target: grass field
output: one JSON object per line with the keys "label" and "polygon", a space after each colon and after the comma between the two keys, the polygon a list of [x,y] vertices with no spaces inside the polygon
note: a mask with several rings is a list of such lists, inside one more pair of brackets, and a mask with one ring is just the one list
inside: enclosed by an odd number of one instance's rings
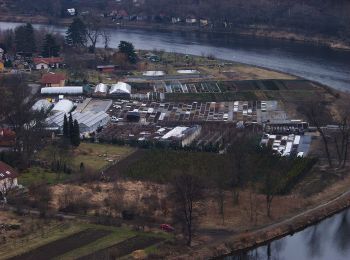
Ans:
{"label": "grass field", "polygon": [[49,184],[55,184],[68,180],[71,176],[71,175],[63,173],[56,173],[46,169],[39,167],[32,167],[30,168],[29,168],[19,176],[18,180],[20,184],[28,187],[29,186],[34,183],[39,182],[43,182]]}
{"label": "grass field", "polygon": [[[74,149],[70,151],[68,163],[73,169],[73,171],[78,171],[80,166],[81,162],[83,162],[85,167],[90,169],[94,171],[98,171],[107,166],[114,161],[118,161],[123,158],[127,155],[134,151],[134,149],[129,147],[105,144],[87,143],[81,143],[79,147]],[[50,162],[52,157],[50,153],[50,147],[47,147],[39,153],[39,158],[46,161]]]}
{"label": "grass field", "polygon": [[[158,234],[133,231],[127,228],[122,228],[82,223],[76,223],[63,226],[48,230],[38,231],[29,237],[24,237],[22,240],[6,244],[0,248],[0,259],[6,259],[12,257],[19,260],[35,257],[41,259],[43,253],[51,255],[51,259],[76,259],[94,254],[96,251],[100,254],[106,250],[106,253],[110,248],[119,249],[120,256],[125,256],[137,249],[147,249],[149,246],[154,252],[154,246],[157,242],[172,238],[168,234],[160,233]],[[130,243],[126,241],[137,237],[140,243]]]}

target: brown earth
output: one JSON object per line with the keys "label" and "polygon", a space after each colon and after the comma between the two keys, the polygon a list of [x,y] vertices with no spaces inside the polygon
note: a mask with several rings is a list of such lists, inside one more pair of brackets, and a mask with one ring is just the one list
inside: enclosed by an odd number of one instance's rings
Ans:
{"label": "brown earth", "polygon": [[104,230],[88,229],[69,236],[52,242],[21,255],[9,259],[14,260],[41,260],[52,259],[65,253],[88,244],[111,233],[110,231]]}

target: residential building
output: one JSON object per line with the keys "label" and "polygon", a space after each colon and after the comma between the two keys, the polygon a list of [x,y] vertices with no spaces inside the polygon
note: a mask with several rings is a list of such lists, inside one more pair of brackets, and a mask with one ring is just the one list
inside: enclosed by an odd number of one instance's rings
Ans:
{"label": "residential building", "polygon": [[65,86],[65,83],[67,78],[65,74],[61,73],[47,73],[42,76],[41,81],[42,85],[46,86],[47,87],[61,87]]}
{"label": "residential building", "polygon": [[59,57],[51,57],[47,58],[34,58],[33,61],[36,69],[39,70],[43,70],[51,68],[53,69],[62,67],[63,65],[63,58]]}
{"label": "residential building", "polygon": [[14,188],[18,186],[18,184],[17,180],[18,174],[12,167],[5,163],[1,161],[0,162],[0,196],[4,199],[6,198],[4,198],[9,190]]}

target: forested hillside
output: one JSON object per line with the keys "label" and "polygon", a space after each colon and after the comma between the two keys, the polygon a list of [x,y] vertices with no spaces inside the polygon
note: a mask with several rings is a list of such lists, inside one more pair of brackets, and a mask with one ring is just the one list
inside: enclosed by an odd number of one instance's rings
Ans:
{"label": "forested hillside", "polygon": [[282,29],[291,29],[297,32],[308,33],[317,33],[346,39],[350,39],[350,0],[344,0],[235,0],[135,0],[41,0],[1,0],[6,3],[9,10],[22,12],[32,14],[40,13],[59,17],[66,8],[74,7],[81,11],[86,10],[92,10],[106,15],[113,11],[117,12],[121,10],[125,11],[130,15],[140,15],[147,16],[149,20],[155,21],[155,17],[161,17],[158,22],[169,22],[171,17],[178,17],[183,19],[189,17],[208,19],[215,27],[225,26],[230,28],[244,26],[267,26]]}

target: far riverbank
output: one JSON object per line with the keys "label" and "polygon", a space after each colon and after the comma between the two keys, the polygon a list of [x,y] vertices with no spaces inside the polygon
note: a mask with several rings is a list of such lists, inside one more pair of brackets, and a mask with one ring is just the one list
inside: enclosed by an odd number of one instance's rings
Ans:
{"label": "far riverbank", "polygon": [[[294,32],[290,30],[281,30],[276,28],[264,27],[237,28],[229,30],[231,31],[214,29],[207,27],[170,24],[166,24],[143,22],[127,22],[123,21],[116,23],[108,20],[104,22],[104,26],[110,28],[138,29],[145,30],[170,31],[187,32],[194,32],[211,33],[238,36],[251,36],[255,37],[298,42],[305,43],[314,44],[318,46],[324,46],[335,49],[350,51],[350,43],[336,38],[331,38],[318,35],[312,36]],[[52,18],[43,16],[24,16],[18,15],[0,14],[0,21],[5,22],[29,23],[68,26],[72,20],[71,18],[64,18],[52,20]]]}

